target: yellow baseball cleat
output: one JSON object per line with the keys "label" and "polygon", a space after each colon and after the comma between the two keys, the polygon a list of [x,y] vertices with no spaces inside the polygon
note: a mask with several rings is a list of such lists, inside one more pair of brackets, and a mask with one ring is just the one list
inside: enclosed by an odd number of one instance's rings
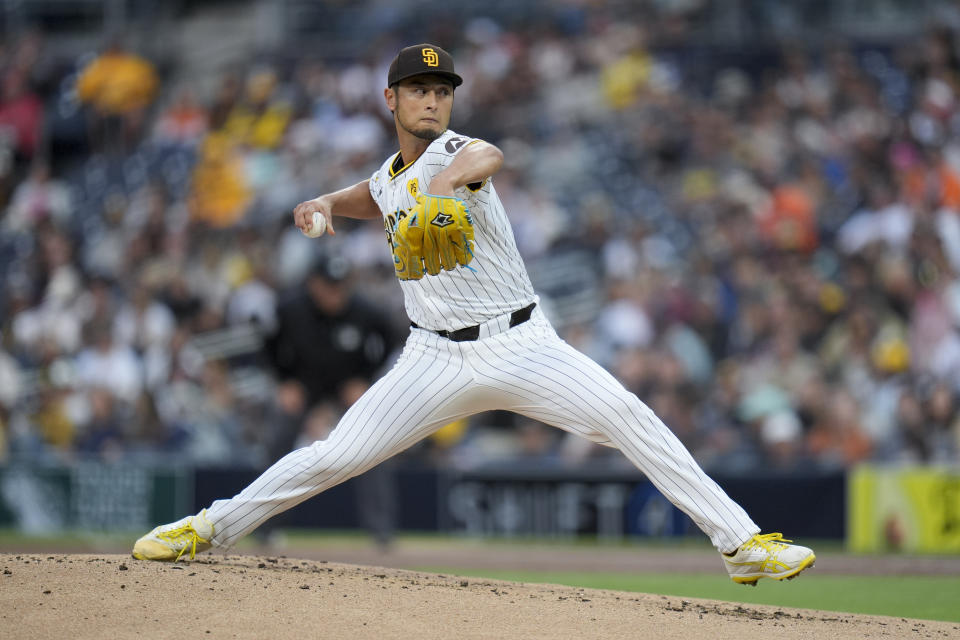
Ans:
{"label": "yellow baseball cleat", "polygon": [[132,553],[133,557],[141,560],[170,561],[177,562],[189,549],[189,559],[193,559],[197,552],[205,551],[212,546],[210,542],[214,532],[213,526],[206,517],[206,509],[194,516],[189,516],[170,524],[159,526],[136,541]]}
{"label": "yellow baseball cleat", "polygon": [[733,555],[722,554],[724,563],[733,582],[755,586],[760,578],[771,578],[776,580],[791,579],[805,569],[813,566],[816,558],[814,552],[809,548],[798,545],[787,544],[791,540],[785,540],[781,533],[755,534],[751,539],[741,545]]}

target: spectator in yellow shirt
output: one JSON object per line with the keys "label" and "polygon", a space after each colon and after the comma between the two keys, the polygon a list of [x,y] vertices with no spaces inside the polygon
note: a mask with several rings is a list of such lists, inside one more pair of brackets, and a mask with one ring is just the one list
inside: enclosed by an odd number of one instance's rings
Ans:
{"label": "spectator in yellow shirt", "polygon": [[244,175],[243,157],[238,150],[237,143],[233,141],[223,132],[215,132],[208,135],[201,146],[199,160],[194,170],[188,203],[192,218],[216,228],[225,228],[233,226],[242,219],[253,195]]}
{"label": "spectator in yellow shirt", "polygon": [[156,97],[159,81],[154,67],[149,61],[125,50],[119,41],[113,41],[104,52],[83,69],[77,81],[76,88],[79,101],[89,107],[91,146],[98,151],[128,152],[135,146],[141,135],[147,110]]}
{"label": "spectator in yellow shirt", "polygon": [[279,146],[292,116],[292,107],[287,100],[277,94],[276,90],[277,80],[275,72],[271,69],[256,69],[248,78],[244,97],[231,109],[222,130],[233,140],[255,150],[272,150]]}

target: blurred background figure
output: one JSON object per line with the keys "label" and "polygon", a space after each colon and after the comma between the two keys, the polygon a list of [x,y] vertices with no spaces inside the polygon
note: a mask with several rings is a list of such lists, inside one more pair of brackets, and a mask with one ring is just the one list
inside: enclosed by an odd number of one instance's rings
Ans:
{"label": "blurred background figure", "polygon": [[[276,330],[267,338],[266,349],[277,374],[276,419],[265,427],[272,430],[268,457],[272,462],[290,451],[318,440],[324,440],[343,414],[375,381],[394,354],[399,342],[394,329],[369,299],[351,290],[351,265],[346,258],[335,255],[322,255],[312,265],[301,288],[278,304]],[[396,502],[391,470],[395,464],[387,461],[369,472],[370,478],[355,478],[360,516],[382,548],[389,544],[396,526]]]}
{"label": "blurred background figure", "polygon": [[101,54],[92,60],[81,72],[77,80],[76,91],[78,100],[88,107],[89,132],[91,149],[97,152],[123,154],[133,151],[138,143],[146,125],[147,111],[156,98],[159,82],[155,67],[147,60],[126,49],[120,37],[114,37],[104,48]]}
{"label": "blurred background figure", "polygon": [[398,344],[393,331],[370,301],[350,289],[351,266],[345,258],[337,256],[320,256],[312,266],[301,289],[281,301],[277,309],[276,331],[267,339],[266,347],[278,377],[278,407],[282,415],[291,419],[291,423],[277,430],[277,443],[270,456],[275,459],[289,452],[298,438],[303,417],[320,404],[331,404],[339,414],[346,410],[370,385]]}

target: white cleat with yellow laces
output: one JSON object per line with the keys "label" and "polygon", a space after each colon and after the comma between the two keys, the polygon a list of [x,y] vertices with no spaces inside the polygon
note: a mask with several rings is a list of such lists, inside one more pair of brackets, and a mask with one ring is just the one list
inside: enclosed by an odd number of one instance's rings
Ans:
{"label": "white cleat with yellow laces", "polygon": [[214,528],[207,518],[205,510],[194,516],[189,516],[170,524],[159,526],[136,541],[132,554],[136,558],[142,560],[169,561],[177,561],[189,550],[189,559],[193,559],[197,553],[211,548],[210,540],[214,533]]}
{"label": "white cleat with yellow laces", "polygon": [[781,533],[756,534],[740,546],[733,555],[722,554],[724,563],[733,582],[755,586],[760,578],[771,578],[776,580],[791,579],[805,569],[813,566],[816,558],[814,552],[809,548],[798,545],[787,544],[791,540],[785,540]]}

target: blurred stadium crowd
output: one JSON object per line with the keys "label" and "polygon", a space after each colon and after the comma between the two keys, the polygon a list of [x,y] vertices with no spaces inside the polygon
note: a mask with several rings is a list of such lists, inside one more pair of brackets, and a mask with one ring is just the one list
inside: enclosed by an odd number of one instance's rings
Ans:
{"label": "blurred stadium crowd", "polygon": [[[396,148],[392,122],[381,98],[388,63],[400,46],[428,39],[451,50],[467,83],[457,90],[452,128],[500,145],[507,165],[494,179],[545,307],[566,339],[608,367],[664,419],[709,470],[845,468],[861,461],[959,463],[960,454],[960,40],[949,22],[919,28],[911,42],[864,45],[838,40],[817,48],[794,42],[769,52],[726,59],[686,45],[676,15],[563,2],[536,22],[511,23],[494,17],[449,19],[420,31],[387,21],[351,54],[257,55],[210,78],[184,82],[190,71],[164,68],[119,40],[69,62],[51,60],[43,32],[27,31],[0,49],[0,460],[61,460],[78,456],[262,465],[275,456],[279,416],[299,414],[309,439],[333,423],[350,393],[308,394],[306,403],[287,387],[269,347],[283,328],[278,307],[300,295],[320,256],[345,260],[350,270],[329,282],[371,302],[387,326],[383,346],[396,346],[408,327],[380,226],[337,220],[337,236],[310,241],[292,227],[290,211],[301,200],[365,179]],[[535,423],[491,413],[447,428],[409,453],[442,465],[472,466],[495,460],[557,465],[620,464],[618,455]],[[335,374],[347,365],[333,360],[317,365]]]}

